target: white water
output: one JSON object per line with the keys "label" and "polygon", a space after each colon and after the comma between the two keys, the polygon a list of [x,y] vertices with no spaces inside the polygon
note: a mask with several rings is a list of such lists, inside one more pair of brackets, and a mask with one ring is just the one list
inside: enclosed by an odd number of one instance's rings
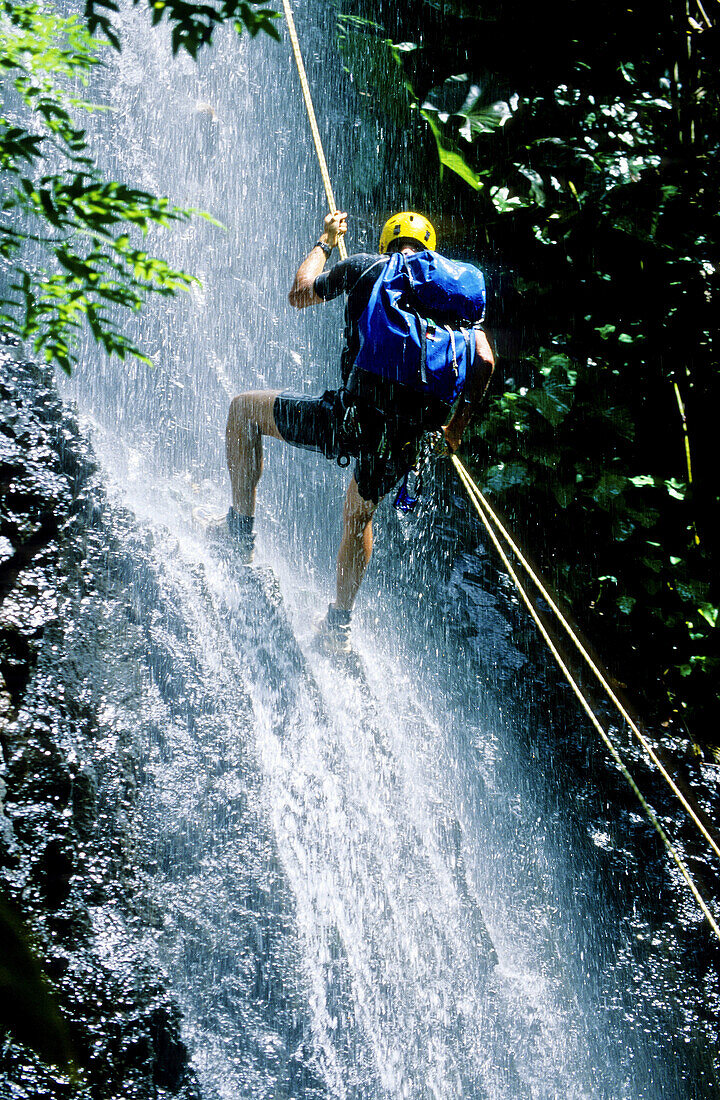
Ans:
{"label": "white water", "polygon": [[[223,35],[199,63],[171,58],[163,32],[151,34],[142,14],[122,14],[124,50],[107,73],[117,114],[96,120],[103,158],[112,173],[215,214],[227,231],[196,221],[172,235],[155,234],[149,244],[200,276],[204,286],[178,301],[154,303],[137,328],[157,367],[104,362],[91,347],[69,391],[90,427],[111,493],[152,539],[152,570],[164,602],[146,628],[152,643],[166,653],[181,684],[171,692],[151,668],[133,705],[147,724],[148,752],[143,859],[158,861],[147,905],[157,916],[147,946],[159,956],[184,1013],[185,1033],[205,1098],[326,1097],[361,1100],[675,1097],[661,1060],[652,1062],[637,1029],[625,1031],[623,995],[607,972],[618,945],[605,941],[600,900],[588,896],[593,871],[575,865],[561,811],[552,812],[554,776],[528,772],[512,714],[503,713],[482,681],[479,655],[447,640],[441,612],[424,614],[385,583],[404,546],[384,509],[378,514],[379,552],[360,597],[354,637],[367,670],[367,685],[339,673],[311,650],[312,627],[329,599],[345,475],[324,460],[269,442],[258,517],[259,565],[270,565],[279,579],[283,612],[210,550],[191,516],[196,505],[222,514],[227,507],[223,435],[228,398],[244,388],[291,386],[315,393],[336,379],[342,306],[296,314],[285,302],[293,271],[316,237],[323,213],[322,196],[287,47]],[[327,155],[347,196],[359,185],[348,166],[373,155],[343,108],[340,65],[315,28],[307,30],[308,58],[322,54],[319,115],[327,124]],[[431,548],[413,540],[410,524],[409,569],[439,568]],[[349,240],[350,250],[367,247],[364,228]],[[520,662],[507,641],[496,660]]]}

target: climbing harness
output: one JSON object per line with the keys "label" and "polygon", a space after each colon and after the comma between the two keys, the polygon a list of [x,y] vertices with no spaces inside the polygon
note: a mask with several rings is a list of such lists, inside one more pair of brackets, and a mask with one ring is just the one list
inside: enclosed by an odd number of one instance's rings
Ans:
{"label": "climbing harness", "polygon": [[457,456],[453,453],[451,460],[488,534],[519,594],[567,681],[640,803],[647,817],[657,832],[667,852],[684,878],[716,937],[720,940],[720,928],[687,868],[653,810],[641,792],[617,749],[548,632],[499,539],[499,532],[528,574],[635,734],[702,833],[717,853],[718,845],[665,768],[612,689],[607,680],[578,637],[559,608]]}
{"label": "climbing harness", "polygon": [[441,449],[440,443],[444,443],[444,433],[440,430],[425,432],[415,448],[416,453],[414,464],[407,472],[393,502],[394,507],[403,514],[411,513],[417,505],[423,490],[424,476],[432,462],[440,457],[446,457],[449,452]]}
{"label": "climbing harness", "polygon": [[[453,452],[451,460],[466,491],[521,598],[564,676],[639,802],[646,816],[658,834],[666,851],[677,867],[716,937],[720,942],[720,928],[690,873],[655,813],[640,790],[612,740],[551,637],[500,540],[502,538],[534,584],[649,757],[715,853],[720,857],[720,846],[703,822],[695,809],[680,789],[613,689],[608,680],[561,611],[557,604],[458,457]],[[336,206],[289,0],[283,0],[284,11],[327,200],[332,213]],[[401,509],[411,499],[406,482],[400,489]],[[347,253],[342,238],[337,242],[341,258],[345,260]],[[684,412],[679,395],[676,391],[682,416]],[[403,499],[403,489],[408,500]]]}

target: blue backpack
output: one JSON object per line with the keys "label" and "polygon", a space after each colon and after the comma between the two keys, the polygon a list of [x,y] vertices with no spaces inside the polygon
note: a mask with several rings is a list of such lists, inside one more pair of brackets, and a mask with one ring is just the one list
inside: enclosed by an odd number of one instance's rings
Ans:
{"label": "blue backpack", "polygon": [[391,382],[395,382],[451,405],[462,392],[468,368],[475,356],[475,326],[483,319],[486,299],[484,276],[478,269],[468,264],[452,261],[430,250],[410,255],[392,254],[373,287],[368,304],[358,322],[360,346],[354,367]]}

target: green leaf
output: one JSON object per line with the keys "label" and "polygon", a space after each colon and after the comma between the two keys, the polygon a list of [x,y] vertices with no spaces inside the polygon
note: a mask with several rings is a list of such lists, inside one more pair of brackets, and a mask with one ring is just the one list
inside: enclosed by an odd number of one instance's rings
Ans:
{"label": "green leaf", "polygon": [[490,188],[490,196],[494,207],[500,213],[509,213],[532,205],[531,200],[525,198],[518,194],[511,194],[509,187],[505,186],[494,186]]}
{"label": "green leaf", "polygon": [[571,406],[570,401],[564,400],[557,393],[551,393],[546,390],[534,390],[527,394],[527,401],[534,406],[548,422],[555,427],[559,425],[567,415]]}
{"label": "green leaf", "polygon": [[468,165],[458,151],[454,142],[445,138],[440,127],[434,118],[432,112],[421,109],[420,114],[427,120],[435,139],[439,159],[442,166],[448,168],[461,178],[475,190],[483,189],[484,184],[477,173]]}
{"label": "green leaf", "polygon": [[561,508],[567,508],[572,503],[576,496],[577,488],[573,482],[565,481],[558,479],[552,479],[549,484],[550,490],[557,501]]}
{"label": "green leaf", "polygon": [[616,475],[611,473],[604,473],[600,478],[591,494],[593,499],[603,507],[607,507],[617,499],[626,487],[628,479],[620,475]]}
{"label": "green leaf", "polygon": [[670,496],[678,500],[684,500],[687,490],[686,484],[676,479],[673,478],[665,480],[664,484]]}
{"label": "green leaf", "polygon": [[485,487],[492,493],[501,493],[516,486],[526,486],[531,484],[531,477],[528,468],[524,463],[515,462],[513,463],[499,463],[489,468],[485,475]]}

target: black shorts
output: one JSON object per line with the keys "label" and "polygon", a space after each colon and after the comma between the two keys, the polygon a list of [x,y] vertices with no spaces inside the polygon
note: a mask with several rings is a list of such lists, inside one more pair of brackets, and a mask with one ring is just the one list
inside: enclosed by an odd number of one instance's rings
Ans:
{"label": "black shorts", "polygon": [[[310,396],[284,391],[276,397],[273,409],[275,422],[283,439],[294,446],[319,452],[329,459],[336,459],[343,455],[356,458],[354,473],[360,495],[363,499],[377,504],[404,476],[415,463],[420,431],[410,439],[390,444],[385,453],[380,454],[374,449],[352,453],[342,435],[344,412],[336,391],[326,391],[320,396]],[[377,436],[378,442],[381,434],[379,429]]]}

